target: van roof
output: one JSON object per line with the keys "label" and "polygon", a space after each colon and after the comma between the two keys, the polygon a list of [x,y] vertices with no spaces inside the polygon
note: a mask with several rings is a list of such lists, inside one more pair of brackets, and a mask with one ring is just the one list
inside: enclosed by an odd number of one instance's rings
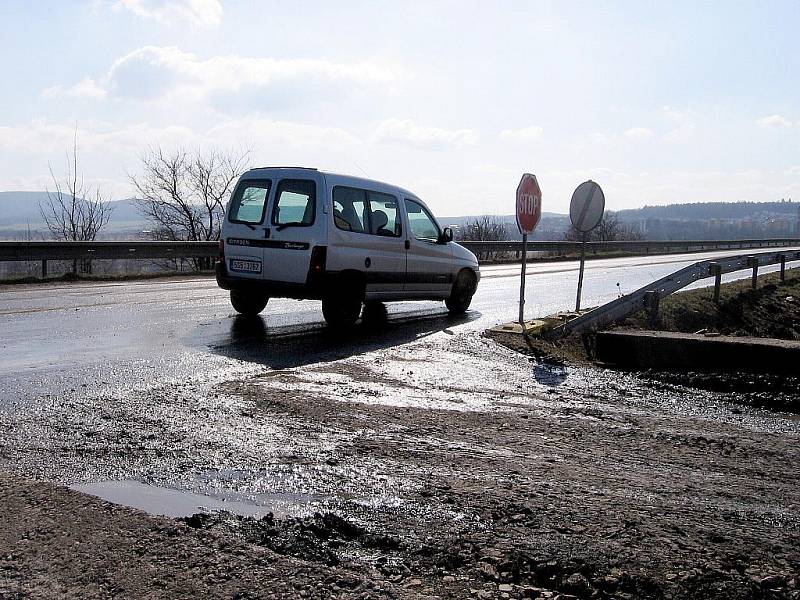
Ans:
{"label": "van roof", "polygon": [[315,171],[330,179],[335,183],[340,183],[348,185],[370,184],[394,189],[405,195],[418,199],[418,196],[414,193],[397,185],[386,182],[368,178],[336,173],[324,171],[312,167],[290,166],[269,166],[265,167],[258,167],[249,169],[244,175],[253,174],[262,175],[262,171],[284,170],[289,171],[294,170]]}
{"label": "van roof", "polygon": [[248,170],[251,171],[256,170],[271,169],[298,169],[318,171],[318,169],[314,167],[290,166],[263,166],[261,167],[254,167]]}

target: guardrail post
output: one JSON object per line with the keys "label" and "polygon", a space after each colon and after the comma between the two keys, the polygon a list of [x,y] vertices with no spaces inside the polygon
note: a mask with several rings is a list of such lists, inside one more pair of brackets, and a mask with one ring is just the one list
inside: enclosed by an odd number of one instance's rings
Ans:
{"label": "guardrail post", "polygon": [[709,264],[709,273],[715,277],[714,285],[713,300],[714,304],[718,306],[719,304],[720,293],[721,279],[722,270],[720,264],[713,262]]}
{"label": "guardrail post", "polygon": [[659,295],[657,291],[646,291],[644,298],[644,302],[648,317],[648,325],[653,328],[657,323],[658,319],[659,305]]}
{"label": "guardrail post", "polygon": [[781,282],[785,282],[785,270],[786,256],[785,254],[781,254],[779,255],[780,267],[780,280]]}
{"label": "guardrail post", "polygon": [[754,257],[748,257],[746,262],[747,266],[752,268],[753,270],[751,282],[751,288],[756,290],[757,284],[758,264],[758,260]]}
{"label": "guardrail post", "polygon": [[46,278],[48,276],[47,261],[48,260],[42,260],[41,262],[42,278]]}

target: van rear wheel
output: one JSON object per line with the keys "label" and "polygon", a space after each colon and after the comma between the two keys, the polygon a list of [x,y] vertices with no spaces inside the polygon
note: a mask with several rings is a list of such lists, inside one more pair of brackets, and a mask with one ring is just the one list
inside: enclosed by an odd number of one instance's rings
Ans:
{"label": "van rear wheel", "polygon": [[462,270],[453,285],[450,296],[444,301],[450,313],[455,315],[464,313],[469,308],[473,296],[476,290],[476,278],[469,270]]}
{"label": "van rear wheel", "polygon": [[230,300],[233,307],[238,313],[249,316],[254,316],[259,314],[264,309],[268,302],[269,298],[262,295],[232,290],[230,293]]}
{"label": "van rear wheel", "polygon": [[324,318],[328,325],[334,328],[344,328],[354,325],[360,314],[362,306],[361,300],[356,297],[351,297],[336,296],[322,299],[322,310]]}

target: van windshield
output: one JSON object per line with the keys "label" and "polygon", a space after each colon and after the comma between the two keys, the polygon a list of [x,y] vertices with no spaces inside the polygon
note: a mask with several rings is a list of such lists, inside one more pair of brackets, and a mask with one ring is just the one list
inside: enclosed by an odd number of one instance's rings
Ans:
{"label": "van windshield", "polygon": [[257,224],[262,223],[271,184],[271,180],[248,180],[240,183],[233,195],[230,204],[228,216],[228,221],[249,224]]}
{"label": "van windshield", "polygon": [[440,233],[439,228],[435,221],[428,211],[419,203],[406,197],[405,202],[407,215],[410,229],[412,233],[417,239],[434,241],[438,240]]}

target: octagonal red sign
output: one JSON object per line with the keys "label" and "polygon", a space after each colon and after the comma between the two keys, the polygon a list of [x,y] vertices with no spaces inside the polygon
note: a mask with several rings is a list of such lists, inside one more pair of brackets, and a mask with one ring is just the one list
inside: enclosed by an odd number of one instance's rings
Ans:
{"label": "octagonal red sign", "polygon": [[531,234],[535,229],[541,217],[541,200],[542,194],[538,183],[535,176],[529,173],[525,173],[522,177],[518,186],[516,194],[516,217],[519,230],[523,235]]}

